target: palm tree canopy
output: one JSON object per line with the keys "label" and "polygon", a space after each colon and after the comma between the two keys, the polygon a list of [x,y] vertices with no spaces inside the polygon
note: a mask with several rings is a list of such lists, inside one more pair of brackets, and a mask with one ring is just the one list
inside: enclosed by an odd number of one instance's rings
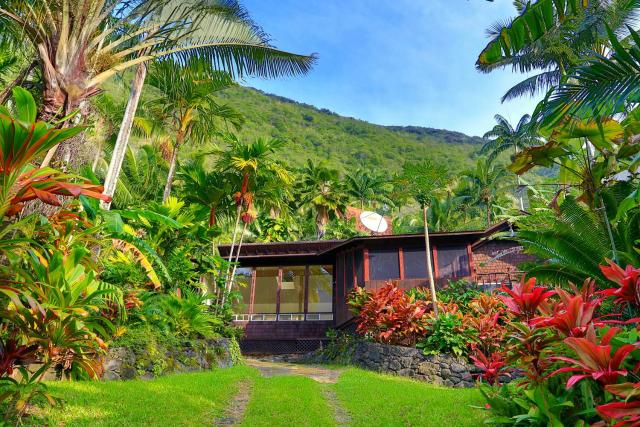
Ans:
{"label": "palm tree canopy", "polygon": [[531,117],[527,114],[522,116],[515,128],[501,115],[497,114],[495,117],[497,124],[483,136],[486,141],[480,151],[481,154],[487,154],[489,163],[493,162],[498,156],[501,153],[508,150],[513,150],[517,152],[520,149],[535,145],[537,145],[539,141],[536,135],[535,130],[530,121]]}
{"label": "palm tree canopy", "polygon": [[347,198],[340,182],[340,176],[338,171],[328,167],[323,163],[317,164],[308,159],[306,164],[302,171],[302,205],[308,204],[325,209],[329,213],[341,214],[346,208],[347,202]]}
{"label": "palm tree canopy", "polygon": [[35,48],[42,69],[45,86],[45,100],[44,115],[54,117],[62,109],[67,112],[78,106],[81,101],[98,93],[100,85],[118,72],[155,59],[172,56],[182,61],[194,55],[205,59],[218,69],[227,71],[235,78],[251,75],[266,77],[306,74],[311,68],[317,57],[292,54],[273,48],[265,32],[251,20],[247,12],[237,1],[229,0],[80,0],[73,4],[62,0],[3,0],[0,4],[0,25],[20,30]]}
{"label": "palm tree canopy", "polygon": [[371,173],[363,169],[358,169],[354,172],[346,175],[346,186],[347,194],[360,203],[361,207],[378,202],[393,207],[394,203],[390,196],[393,189],[391,182],[382,174]]}

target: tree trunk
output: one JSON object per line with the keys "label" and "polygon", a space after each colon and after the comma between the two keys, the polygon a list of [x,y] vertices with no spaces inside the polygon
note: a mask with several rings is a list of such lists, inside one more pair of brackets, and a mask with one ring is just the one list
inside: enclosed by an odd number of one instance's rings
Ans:
{"label": "tree trunk", "polygon": [[179,134],[178,136],[173,151],[171,159],[166,183],[163,195],[163,203],[167,201],[170,196],[177,163],[177,158],[180,145],[182,138]]}
{"label": "tree trunk", "polygon": [[487,221],[487,227],[488,229],[491,225],[491,199],[487,199]]}
{"label": "tree trunk", "polygon": [[212,227],[216,225],[216,208],[215,206],[211,206],[210,208],[209,221],[209,227]]}
{"label": "tree trunk", "polygon": [[[125,156],[135,115],[146,76],[147,68],[144,63],[137,67],[136,72],[132,81],[129,98],[123,118],[107,173],[104,184],[104,194],[110,197],[113,197],[118,179]],[[105,202],[101,201],[101,208],[108,210],[112,202]]]}
{"label": "tree trunk", "polygon": [[316,219],[317,239],[322,239],[326,232],[326,225],[328,222],[328,215],[327,208],[323,206],[319,206],[317,214]]}
{"label": "tree trunk", "polygon": [[226,273],[228,274],[224,292],[222,297],[222,301],[221,305],[224,306],[226,300],[226,296],[231,292],[234,281],[234,278],[237,267],[237,263],[239,259],[241,249],[245,232],[246,232],[248,222],[244,222],[243,228],[240,236],[233,268],[229,276],[229,272]]}
{"label": "tree trunk", "polygon": [[[227,269],[225,273],[225,288],[228,281],[231,268],[231,263],[233,256],[238,227],[240,219],[242,206],[241,204],[237,204],[236,217],[230,249],[229,255],[227,260],[228,264]],[[223,297],[224,300],[224,294]]]}
{"label": "tree trunk", "polygon": [[435,316],[438,316],[438,310],[436,292],[434,277],[433,272],[433,268],[431,258],[431,250],[430,246],[428,225],[427,214],[427,207],[426,204],[423,208],[424,232],[425,240],[427,269],[428,273],[430,290],[433,309]]}

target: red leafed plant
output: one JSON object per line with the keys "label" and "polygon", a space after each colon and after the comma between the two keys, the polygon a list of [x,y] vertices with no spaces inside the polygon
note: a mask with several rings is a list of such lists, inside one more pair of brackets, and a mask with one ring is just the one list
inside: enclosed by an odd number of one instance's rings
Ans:
{"label": "red leafed plant", "polygon": [[536,278],[531,278],[513,285],[512,289],[504,285],[500,290],[508,295],[500,295],[499,297],[507,307],[508,310],[515,316],[527,322],[528,322],[537,314],[540,309],[547,310],[547,299],[551,296],[555,294],[555,291],[541,286],[536,286]]}
{"label": "red leafed plant", "polygon": [[373,291],[368,291],[358,288],[350,295],[351,306],[355,308],[354,302],[358,300],[357,332],[364,334],[371,334],[376,341],[392,344],[414,345],[418,338],[426,334],[428,303],[421,300],[417,300],[392,284],[387,284],[383,288]]}
{"label": "red leafed plant", "polygon": [[12,374],[14,369],[17,365],[24,365],[32,363],[36,360],[36,353],[38,349],[39,345],[20,345],[14,339],[9,339],[4,342],[0,338],[0,377]]}
{"label": "red leafed plant", "polygon": [[553,372],[551,376],[561,373],[568,372],[577,373],[570,377],[567,383],[567,390],[578,382],[586,378],[591,378],[603,385],[615,384],[621,376],[627,376],[628,372],[623,365],[624,361],[637,346],[630,344],[623,345],[613,352],[609,341],[619,332],[619,328],[612,328],[598,341],[592,324],[583,338],[570,337],[565,339],[564,343],[574,350],[577,355],[578,359],[561,356],[552,357],[551,360],[567,362],[572,365],[560,368]]}
{"label": "red leafed plant", "polygon": [[624,270],[612,261],[607,259],[608,266],[601,265],[600,268],[604,275],[610,280],[618,284],[620,287],[606,289],[601,292],[603,295],[613,297],[617,303],[630,303],[636,306],[640,307],[640,268],[635,268],[629,264]]}
{"label": "red leafed plant", "polygon": [[607,385],[604,389],[615,396],[625,399],[621,402],[617,401],[597,406],[596,409],[601,416],[609,421],[614,420],[620,420],[614,426],[636,426],[640,425],[640,401],[636,400],[640,395],[640,383],[632,383],[628,382],[626,383]]}
{"label": "red leafed plant", "polygon": [[551,327],[566,337],[584,337],[590,324],[600,327],[603,323],[593,319],[594,311],[602,304],[602,299],[596,296],[595,291],[595,281],[587,279],[584,284],[581,290],[572,285],[574,293],[572,294],[562,289],[556,289],[556,293],[561,300],[553,306],[553,311],[550,316],[546,316],[534,318],[531,323],[537,327]]}
{"label": "red leafed plant", "polygon": [[43,122],[36,122],[36,107],[34,99],[29,92],[17,86],[13,90],[15,109],[14,115],[0,105],[0,175],[2,179],[0,183],[0,218],[5,215],[13,215],[20,212],[25,202],[36,198],[47,204],[60,205],[57,196],[76,196],[83,195],[107,201],[111,199],[101,194],[103,187],[86,182],[71,182],[71,180],[80,178],[48,168],[37,169],[30,165],[31,161],[51,148],[83,131],[82,127],[55,129]]}
{"label": "red leafed plant", "polygon": [[481,371],[473,376],[481,378],[491,385],[495,385],[501,375],[508,375],[508,369],[506,362],[505,355],[500,352],[493,352],[487,357],[482,351],[476,351],[473,355],[469,356],[473,363]]}

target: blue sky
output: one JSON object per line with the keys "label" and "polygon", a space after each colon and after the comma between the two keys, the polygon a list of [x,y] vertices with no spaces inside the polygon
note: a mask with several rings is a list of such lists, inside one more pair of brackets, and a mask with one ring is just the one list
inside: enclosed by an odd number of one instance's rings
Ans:
{"label": "blue sky", "polygon": [[494,125],[493,115],[499,113],[516,123],[523,113],[531,113],[536,102],[528,98],[500,104],[500,96],[523,77],[506,70],[483,75],[473,68],[477,56],[486,43],[485,29],[497,20],[513,16],[516,12],[510,0],[383,0],[243,0],[253,18],[272,36],[276,47],[300,53],[318,53],[318,64],[308,76],[273,80],[248,80],[245,84],[273,93],[374,123],[386,125],[418,125],[459,131],[479,136]]}

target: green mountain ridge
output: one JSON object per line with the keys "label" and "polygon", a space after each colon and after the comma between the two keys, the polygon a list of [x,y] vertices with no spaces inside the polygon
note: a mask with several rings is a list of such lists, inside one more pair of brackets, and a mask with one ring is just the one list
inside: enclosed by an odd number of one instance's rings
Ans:
{"label": "green mountain ridge", "polygon": [[333,167],[346,171],[356,167],[375,168],[391,172],[399,170],[405,161],[418,161],[431,158],[443,163],[453,172],[471,167],[482,143],[481,137],[466,135],[460,132],[416,126],[388,126],[378,125],[354,118],[341,116],[329,110],[302,103],[280,96],[263,92],[252,88],[239,86],[221,93],[220,98],[244,114],[246,122],[237,135],[246,142],[261,136],[279,138],[289,142],[284,160],[292,166],[301,166],[308,158],[317,161],[325,160]]}

